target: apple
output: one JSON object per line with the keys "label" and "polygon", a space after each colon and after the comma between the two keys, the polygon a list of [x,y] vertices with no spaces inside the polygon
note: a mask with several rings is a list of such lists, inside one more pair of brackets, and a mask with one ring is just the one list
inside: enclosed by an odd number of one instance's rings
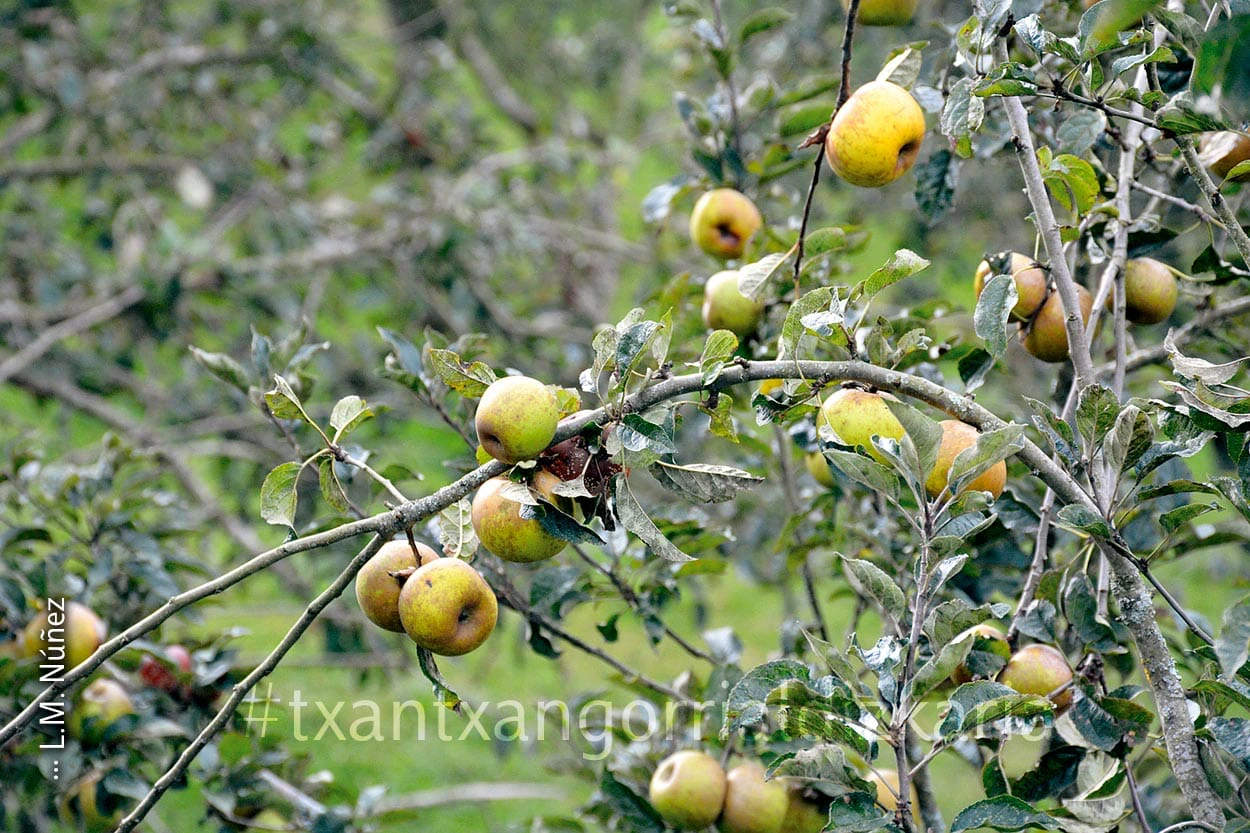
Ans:
{"label": "apple", "polygon": [[653,807],[668,824],[676,828],[696,830],[704,828],[713,823],[720,814],[727,794],[727,777],[720,763],[714,758],[702,752],[684,749],[663,760],[652,776],[649,787],[649,800]]}
{"label": "apple", "polygon": [[[1055,647],[1042,644],[1031,644],[1020,649],[1013,654],[998,676],[998,681],[1020,693],[1049,697],[1059,713],[1071,706],[1073,691],[1069,684],[1073,678],[1073,672],[1064,654]],[[1068,686],[1061,692],[1052,696],[1053,691]]]}
{"label": "apple", "polygon": [[[1024,348],[1035,357],[1047,362],[1065,362],[1070,356],[1066,326],[1066,316],[1061,297],[1057,291],[1052,291],[1027,327],[1021,331],[1021,341]],[[1093,299],[1090,293],[1082,285],[1076,287],[1080,303],[1082,321],[1087,324],[1092,310]]]}
{"label": "apple", "polygon": [[104,809],[113,803],[108,795],[103,802],[99,792],[99,784],[105,773],[101,770],[94,770],[85,775],[72,785],[59,804],[59,815],[62,822],[67,825],[72,825],[89,833],[105,833],[114,829],[121,820],[122,814],[120,807],[114,807],[110,813]]}
{"label": "apple", "polygon": [[761,214],[753,202],[739,191],[729,188],[718,188],[705,193],[697,200],[690,218],[690,234],[693,242],[706,253],[722,260],[736,259],[742,256],[747,241],[763,224]]}
{"label": "apple", "polygon": [[731,270],[716,272],[705,282],[702,318],[707,328],[728,330],[743,338],[754,332],[764,308],[763,303],[743,295],[738,288],[738,272]]}
{"label": "apple", "polygon": [[[877,802],[889,813],[896,813],[898,809],[899,774],[895,769],[884,768],[868,773],[867,780],[875,786]],[[918,799],[914,783],[912,783],[910,791],[912,816],[918,819]]]}
{"label": "apple", "polygon": [[[975,446],[979,433],[976,428],[958,420],[944,420],[939,423],[942,429],[942,433],[936,462],[925,482],[926,491],[931,498],[936,498],[947,492],[949,473],[954,460],[962,451]],[[990,492],[995,500],[1000,496],[1005,485],[1007,472],[1005,461],[1000,461],[965,485],[961,491],[969,490]]]}
{"label": "apple", "polygon": [[788,805],[784,820],[780,829],[782,833],[821,833],[829,822],[828,800],[819,801],[819,793],[804,789],[801,782],[783,778],[782,781],[786,784],[788,793]]}
{"label": "apple", "polygon": [[765,781],[765,770],[759,762],[750,761],[731,768],[726,777],[726,791],[719,826],[723,833],[780,833],[789,807],[789,795],[786,785],[779,780]]}
{"label": "apple", "polygon": [[[1250,159],[1250,135],[1231,131],[1224,131],[1204,134],[1199,144],[1199,158],[1211,171],[1214,175],[1222,180],[1226,179],[1235,166]],[[1240,182],[1250,181],[1250,171],[1234,177],[1231,181]]]}
{"label": "apple", "polygon": [[818,451],[812,451],[805,455],[805,465],[808,471],[818,484],[826,488],[832,488],[835,484],[835,478],[824,455]]}
{"label": "apple", "polygon": [[[969,633],[973,640],[972,653],[980,652],[995,655],[1006,661],[1011,657],[1011,649],[1004,633],[996,627],[988,623],[982,623],[964,631],[960,638],[965,638]],[[958,685],[962,685],[973,680],[976,675],[969,667],[965,661],[957,666],[951,675],[951,681]]]}
{"label": "apple", "polygon": [[1044,268],[1029,256],[1014,252],[1003,252],[980,262],[974,276],[974,286],[976,297],[980,297],[986,281],[994,274],[1010,274],[1014,279],[1018,298],[1009,317],[1015,321],[1026,321],[1034,315],[1046,299],[1048,277]]}
{"label": "apple", "polygon": [[356,597],[361,609],[369,620],[379,627],[392,632],[403,633],[404,629],[399,613],[399,597],[405,579],[391,574],[407,570],[414,570],[441,557],[437,552],[419,541],[415,552],[406,539],[386,542],[361,569],[356,578]]}
{"label": "apple", "polygon": [[[522,504],[509,499],[502,494],[502,490],[510,481],[503,475],[485,482],[478,490],[472,502],[471,522],[482,545],[499,557],[507,561],[522,563],[534,562],[552,557],[565,548],[566,541],[547,532],[537,518],[521,518]],[[563,502],[552,491],[559,480],[548,472],[541,470],[535,474],[534,487],[548,501],[560,507]]]}
{"label": "apple", "polygon": [[773,379],[766,379],[761,382],[758,390],[759,394],[771,398],[778,398],[784,391],[784,379],[775,378]]}
{"label": "apple", "polygon": [[1137,258],[1126,261],[1124,275],[1126,319],[1134,324],[1147,325],[1157,324],[1167,319],[1175,308],[1178,295],[1178,287],[1176,277],[1168,266],[1153,258]]}
{"label": "apple", "polygon": [[127,691],[116,681],[106,678],[96,678],[85,688],[71,711],[68,727],[71,736],[80,739],[84,744],[95,745],[101,742],[108,727],[121,717],[134,713],[133,703]]}
{"label": "apple", "polygon": [[250,819],[248,826],[252,828],[268,830],[291,830],[291,825],[287,818],[276,810],[271,808],[267,808],[262,810]]}
{"label": "apple", "polygon": [[25,657],[40,657],[42,651],[49,648],[48,631],[61,631],[51,651],[41,657],[42,662],[55,662],[60,647],[64,648],[64,665],[67,670],[72,669],[90,657],[107,636],[107,626],[89,607],[70,600],[61,611],[52,611],[53,625],[49,626],[49,611],[45,610],[36,615],[25,628],[23,638],[23,652]]}
{"label": "apple", "polygon": [[179,690],[179,682],[170,666],[172,665],[185,674],[191,672],[192,662],[190,653],[183,645],[170,645],[164,649],[164,657],[160,658],[146,653],[141,660],[138,670],[139,679],[149,687],[173,693]]}
{"label": "apple", "polygon": [[816,425],[828,425],[845,445],[864,448],[873,458],[885,464],[885,458],[870,441],[873,435],[898,440],[904,435],[904,428],[887,405],[884,397],[890,395],[874,393],[855,388],[841,388],[826,399],[820,409]]}
{"label": "apple", "polygon": [[906,89],[890,81],[872,81],[857,89],[833,117],[825,143],[826,158],[833,171],[848,183],[863,187],[881,187],[897,179],[909,170],[917,159],[925,131],[924,112]]}
{"label": "apple", "polygon": [[[905,25],[911,21],[915,14],[919,0],[861,0],[857,13],[856,22],[867,26],[900,26]],[[849,0],[841,0],[844,10],[849,11]]]}
{"label": "apple", "polygon": [[553,393],[540,381],[526,376],[508,376],[499,379],[490,385],[480,399],[475,416],[475,424],[479,443],[495,459],[510,464],[535,458],[550,444],[558,425],[560,415],[558,403]]}
{"label": "apple", "polygon": [[496,624],[498,613],[498,604],[494,593],[480,573],[464,561],[456,558],[438,558],[416,570],[404,584],[399,596],[399,612],[405,632],[418,645],[443,656],[459,656],[476,649],[489,637]]}

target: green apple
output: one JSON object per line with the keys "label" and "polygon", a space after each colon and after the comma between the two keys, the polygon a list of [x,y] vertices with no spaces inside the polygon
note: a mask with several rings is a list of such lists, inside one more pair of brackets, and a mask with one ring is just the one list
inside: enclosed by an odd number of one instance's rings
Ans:
{"label": "green apple", "polygon": [[[1042,644],[1031,644],[1020,649],[1013,654],[998,676],[998,681],[1020,693],[1049,697],[1057,710],[1061,712],[1070,706],[1073,698],[1073,689],[1068,685],[1073,679],[1073,672],[1064,654],[1055,647]],[[1058,694],[1051,694],[1062,688]]]}
{"label": "green apple", "polygon": [[748,239],[761,228],[763,221],[759,210],[747,196],[731,188],[719,188],[704,193],[697,201],[690,217],[690,234],[693,242],[706,253],[722,260],[741,258]]}
{"label": "green apple", "polygon": [[535,458],[550,444],[558,425],[560,413],[558,403],[553,393],[540,381],[526,376],[506,376],[492,383],[483,394],[476,410],[475,423],[479,443],[495,459],[510,464]]}
{"label": "green apple", "polygon": [[721,764],[714,758],[702,752],[684,749],[663,760],[650,779],[649,800],[656,812],[670,825],[680,829],[699,830],[713,823],[720,815],[727,793],[727,778]]}
{"label": "green apple", "polygon": [[[968,638],[973,639],[972,653],[980,652],[994,655],[1001,658],[1004,662],[1010,658],[1011,652],[1010,646],[1003,632],[995,626],[988,623],[982,623],[971,628],[961,634],[959,639]],[[972,681],[976,676],[967,663],[963,662],[958,665],[951,675],[951,681],[957,685],[961,685]]]}
{"label": "green apple", "polygon": [[[857,14],[856,23],[868,26],[900,26],[905,25],[911,21],[915,14],[919,0],[860,0]],[[841,0],[844,10],[849,11],[849,0]]]}
{"label": "green apple", "polygon": [[282,814],[276,810],[271,808],[267,808],[262,810],[249,820],[249,827],[264,830],[291,830],[291,824]]}
{"label": "green apple", "polygon": [[[524,518],[520,515],[522,504],[504,497],[503,490],[510,481],[503,475],[485,482],[478,490],[473,500],[471,512],[472,525],[482,545],[499,557],[507,561],[525,563],[543,560],[554,556],[565,548],[567,541],[547,532],[537,518]],[[559,478],[541,470],[535,474],[534,489],[550,502],[561,508],[563,503],[552,491]]]}
{"label": "green apple", "polygon": [[71,710],[68,726],[71,736],[80,739],[84,744],[95,745],[101,742],[107,729],[121,717],[134,713],[133,703],[125,688],[115,681],[107,678],[97,678],[86,687]]}
{"label": "green apple", "polygon": [[719,826],[723,833],[780,833],[789,807],[789,795],[786,785],[779,780],[766,780],[764,767],[754,760],[740,764],[730,770],[726,777],[726,791]]}
{"label": "green apple", "polygon": [[835,484],[834,476],[824,455],[818,451],[813,451],[805,454],[805,467],[818,484],[826,488],[832,488]]}
{"label": "green apple", "polygon": [[399,612],[405,632],[418,645],[443,656],[459,656],[476,649],[489,637],[497,622],[498,604],[494,593],[480,573],[464,561],[444,556],[417,569],[404,584],[399,597]]}
{"label": "green apple", "polygon": [[[931,498],[935,498],[947,492],[949,473],[954,460],[960,453],[976,444],[979,433],[976,428],[958,420],[944,420],[939,423],[942,430],[937,459],[925,482],[926,491]],[[1007,472],[1005,461],[1000,461],[964,486],[964,490],[987,491],[996,499],[1000,496],[1005,485]]]}
{"label": "green apple", "polygon": [[[1055,363],[1066,361],[1070,356],[1066,325],[1066,316],[1062,300],[1058,291],[1052,291],[1027,327],[1021,330],[1021,342],[1026,351],[1043,361]],[[1092,310],[1093,299],[1090,293],[1082,286],[1078,285],[1077,290],[1081,308],[1081,319],[1087,324]]]}
{"label": "green apple", "polygon": [[[89,607],[71,600],[62,609],[43,610],[30,621],[24,630],[23,651],[25,657],[40,657],[41,662],[57,662],[59,657],[64,661],[66,670],[72,669],[90,657],[107,636],[107,626]],[[64,656],[59,655],[63,647]]]}
{"label": "green apple", "polygon": [[1176,277],[1168,266],[1157,260],[1149,258],[1137,258],[1126,261],[1124,274],[1126,318],[1131,323],[1143,325],[1157,324],[1167,319],[1175,308],[1178,295],[1178,287]]}
{"label": "green apple", "polygon": [[718,272],[709,277],[705,285],[702,312],[703,321],[708,328],[729,330],[742,338],[754,332],[764,308],[763,303],[743,295],[738,288],[739,271],[727,270]]}
{"label": "green apple", "polygon": [[386,542],[358,573],[355,586],[357,600],[366,617],[377,626],[392,632],[403,633],[404,628],[399,615],[399,595],[405,579],[392,574],[407,570],[414,570],[440,557],[431,547],[419,542],[415,552],[406,539]]}
{"label": "green apple", "polygon": [[872,81],[860,87],[834,115],[825,143],[826,158],[833,171],[848,183],[863,187],[880,187],[894,181],[908,171],[917,159],[925,132],[925,118],[920,106],[906,89],[890,81]]}
{"label": "green apple", "polygon": [[996,274],[1009,274],[1013,277],[1018,297],[1010,315],[1013,321],[1026,321],[1034,315],[1046,299],[1048,276],[1043,267],[1027,255],[1013,252],[1003,252],[981,261],[974,275],[974,293],[979,298],[989,277]]}
{"label": "green apple", "polygon": [[[1199,144],[1199,158],[1219,180],[1224,180],[1237,165],[1250,159],[1250,135],[1231,131],[1223,131],[1204,134]],[[1234,177],[1232,181],[1239,182],[1250,181],[1250,171]]]}
{"label": "green apple", "polygon": [[784,820],[780,829],[781,833],[821,833],[829,822],[828,800],[820,800],[821,796],[817,793],[804,789],[801,782],[790,779],[780,779],[786,784],[788,793],[788,805]]}
{"label": "green apple", "polygon": [[104,774],[103,770],[93,770],[74,783],[60,801],[58,809],[60,818],[64,824],[73,826],[88,833],[105,833],[112,830],[121,821],[122,813],[120,807],[106,808],[116,803],[116,798],[109,796],[101,797],[99,787]]}
{"label": "green apple", "polygon": [[864,448],[873,458],[884,464],[885,459],[871,442],[871,437],[876,436],[898,440],[904,435],[903,426],[890,410],[883,397],[889,395],[868,392],[857,388],[841,388],[827,398],[821,406],[817,420],[817,426],[828,425],[844,445]]}

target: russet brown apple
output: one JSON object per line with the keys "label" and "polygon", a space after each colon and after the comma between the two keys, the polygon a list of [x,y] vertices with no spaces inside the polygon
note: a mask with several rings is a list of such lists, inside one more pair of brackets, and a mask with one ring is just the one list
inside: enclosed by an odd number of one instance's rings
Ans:
{"label": "russet brown apple", "polygon": [[1048,279],[1045,269],[1029,256],[1015,252],[1004,252],[981,261],[974,275],[975,296],[979,299],[985,284],[993,274],[1009,274],[1013,277],[1017,293],[1017,301],[1010,314],[1011,321],[1026,321],[1035,314],[1046,298]]}
{"label": "russet brown apple", "polygon": [[457,558],[444,557],[436,559],[417,569],[405,582],[399,597],[399,613],[405,631],[416,644],[436,654],[447,656],[463,655],[479,647],[492,633],[497,621],[498,603],[493,591],[479,572],[467,563]]}
{"label": "russet brown apple", "polygon": [[[1066,327],[1066,315],[1061,297],[1057,290],[1052,290],[1030,323],[1021,333],[1021,342],[1026,351],[1043,361],[1054,363],[1069,360],[1070,352]],[[1092,310],[1093,297],[1083,286],[1076,285],[1081,311],[1081,321],[1087,325]]]}
{"label": "russet brown apple", "polygon": [[439,553],[419,541],[415,552],[407,540],[395,540],[385,543],[361,569],[357,575],[355,584],[356,596],[362,611],[371,622],[388,631],[403,633],[404,628],[399,615],[399,596],[406,577],[393,574],[416,569],[440,557]]}
{"label": "russet brown apple", "polygon": [[541,381],[523,376],[506,376],[497,380],[489,386],[480,399],[475,415],[475,425],[479,443],[486,452],[501,462],[512,464],[537,457],[551,442],[557,428],[560,415],[558,403],[553,393]]}

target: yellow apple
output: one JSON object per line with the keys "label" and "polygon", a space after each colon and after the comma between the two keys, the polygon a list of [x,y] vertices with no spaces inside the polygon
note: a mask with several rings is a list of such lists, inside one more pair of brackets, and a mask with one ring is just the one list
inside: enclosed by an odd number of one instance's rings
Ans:
{"label": "yellow apple", "polygon": [[[868,26],[900,26],[905,25],[911,21],[915,14],[919,0],[861,0],[858,9],[856,22]],[[842,0],[842,4],[845,11],[849,11],[849,0]]]}
{"label": "yellow apple", "polygon": [[[1214,174],[1223,181],[1235,166],[1250,159],[1250,135],[1229,131],[1204,134],[1200,142],[1199,149],[1199,158]],[[1242,182],[1250,181],[1250,171],[1236,176],[1232,181]]]}
{"label": "yellow apple", "polygon": [[696,203],[690,218],[690,234],[693,242],[708,254],[723,260],[740,258],[748,240],[763,224],[762,216],[753,202],[741,192],[728,188],[719,188],[704,193]]}
{"label": "yellow apple", "polygon": [[461,559],[446,557],[437,559],[417,569],[404,584],[399,597],[399,612],[405,632],[418,645],[443,656],[459,656],[476,649],[490,636],[496,624],[498,612],[497,600],[493,591],[479,572]]}
{"label": "yellow apple", "polygon": [[510,464],[535,458],[550,444],[557,428],[560,414],[558,403],[553,393],[541,381],[523,376],[508,376],[499,379],[490,385],[480,399],[475,415],[475,425],[479,442],[484,449],[497,460]]}
{"label": "yellow apple", "polygon": [[1046,297],[1048,277],[1043,267],[1026,254],[1003,252],[980,262],[974,276],[974,286],[976,297],[980,297],[986,281],[994,274],[1011,274],[1014,280],[1018,298],[1010,314],[1011,319],[1017,321],[1027,321],[1040,308]]}
{"label": "yellow apple", "polygon": [[399,615],[399,599],[404,579],[395,577],[392,573],[415,569],[440,557],[438,552],[418,541],[416,553],[406,539],[386,542],[358,573],[355,585],[357,600],[366,617],[377,626],[392,632],[403,633],[404,628]]}
{"label": "yellow apple", "polygon": [[779,780],[766,781],[764,767],[754,760],[733,767],[726,776],[726,791],[719,826],[722,833],[780,833],[789,807],[790,800],[786,785]]}
{"label": "yellow apple", "polygon": [[872,81],[860,87],[834,115],[825,143],[826,159],[836,174],[849,183],[863,187],[881,187],[897,179],[909,170],[917,159],[925,132],[925,114],[907,89],[888,81]]}
{"label": "yellow apple", "polygon": [[41,662],[62,662],[67,670],[74,668],[92,655],[107,636],[107,626],[88,606],[70,600],[62,609],[43,610],[27,624],[23,634],[22,649],[24,657],[39,657]]}
{"label": "yellow apple", "polygon": [[[1027,328],[1021,331],[1021,341],[1025,349],[1034,356],[1046,362],[1065,362],[1070,356],[1066,325],[1066,316],[1061,297],[1058,291],[1052,291],[1036,314]],[[1090,293],[1081,285],[1076,287],[1080,303],[1082,321],[1087,324],[1092,311],[1093,299]]]}
{"label": "yellow apple", "polygon": [[855,388],[840,388],[826,399],[820,409],[816,425],[828,425],[843,444],[853,447],[862,447],[875,459],[884,464],[886,460],[871,442],[871,437],[876,436],[898,440],[904,435],[904,428],[887,405],[884,397],[890,395],[874,393]]}
{"label": "yellow apple", "polygon": [[100,743],[107,729],[121,717],[134,713],[134,707],[128,692],[116,681],[106,678],[96,678],[85,688],[71,711],[68,727],[71,735],[87,745],[94,745]]}
{"label": "yellow apple", "polygon": [[808,471],[818,484],[828,489],[835,485],[835,479],[827,460],[821,452],[813,451],[805,454],[805,465]]}
{"label": "yellow apple", "polygon": [[741,338],[748,336],[755,330],[764,307],[762,302],[743,295],[738,288],[739,272],[731,270],[716,272],[705,282],[702,318],[707,328],[729,330]]}
{"label": "yellow apple", "polygon": [[[935,465],[925,481],[926,491],[932,499],[947,491],[950,470],[954,460],[965,449],[975,446],[979,433],[976,428],[958,420],[944,420],[939,423],[943,431]],[[990,492],[995,500],[1000,496],[1005,485],[1007,471],[1005,461],[1000,461],[965,485],[963,490],[983,491]]]}
{"label": "yellow apple", "polygon": [[658,814],[670,825],[679,829],[699,830],[712,824],[720,815],[727,793],[727,777],[719,761],[705,753],[693,750],[683,750],[673,754],[660,763],[650,780],[649,801]]}
{"label": "yellow apple", "polygon": [[1070,686],[1057,694],[1051,694],[1073,680],[1073,672],[1064,654],[1055,647],[1042,644],[1031,644],[1016,651],[999,674],[998,681],[1020,693],[1049,697],[1059,713],[1071,706],[1073,691]]}

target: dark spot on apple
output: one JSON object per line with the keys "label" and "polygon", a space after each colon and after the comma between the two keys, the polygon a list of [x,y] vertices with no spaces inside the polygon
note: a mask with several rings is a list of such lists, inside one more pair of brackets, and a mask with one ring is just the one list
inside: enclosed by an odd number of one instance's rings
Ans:
{"label": "dark spot on apple", "polygon": [[471,609],[467,608],[463,608],[458,617],[458,622],[463,623],[469,621],[472,617],[473,613]]}
{"label": "dark spot on apple", "polygon": [[741,238],[732,230],[728,224],[723,223],[716,226],[716,230],[725,245],[737,245]]}
{"label": "dark spot on apple", "polygon": [[432,588],[432,582],[428,577],[425,581],[428,587]]}

